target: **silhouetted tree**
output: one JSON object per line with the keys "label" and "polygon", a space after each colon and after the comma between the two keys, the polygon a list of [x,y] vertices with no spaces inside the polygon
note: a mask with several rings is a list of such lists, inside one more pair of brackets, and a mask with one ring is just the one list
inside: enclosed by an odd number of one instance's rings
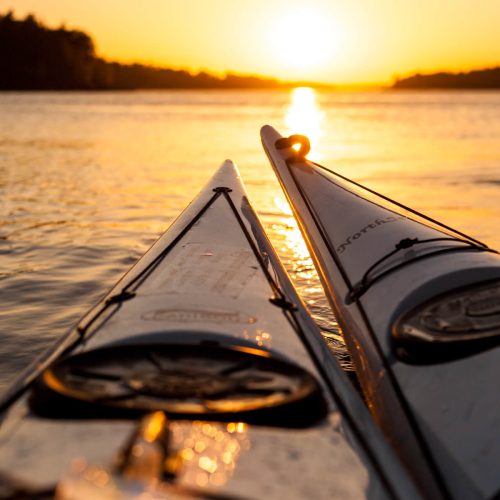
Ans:
{"label": "silhouetted tree", "polygon": [[50,29],[44,26],[31,14],[22,20],[16,20],[11,10],[4,15],[0,15],[0,90],[25,90],[48,89],[60,90],[85,89],[191,88],[236,88],[253,87],[270,88],[292,85],[280,83],[274,79],[229,75],[222,79],[202,72],[194,76],[185,71],[151,67],[137,64],[125,65],[106,61],[96,56],[94,44],[90,36],[81,31],[67,29],[63,26],[57,29]]}

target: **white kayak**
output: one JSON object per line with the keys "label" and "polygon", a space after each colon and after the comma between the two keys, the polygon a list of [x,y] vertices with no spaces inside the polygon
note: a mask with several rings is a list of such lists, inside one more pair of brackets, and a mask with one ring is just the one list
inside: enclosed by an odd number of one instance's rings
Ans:
{"label": "white kayak", "polygon": [[269,242],[247,196],[236,167],[228,160],[169,229],[115,287],[50,351],[21,376],[0,402],[0,498],[143,498],[408,499],[420,497],[348,380],[325,346],[319,332],[296,293]]}
{"label": "white kayak", "polygon": [[500,411],[498,391],[500,364],[500,260],[498,254],[476,240],[423,216],[305,158],[309,145],[303,136],[283,137],[269,125],[261,130],[263,145],[296,216],[356,367],[365,398],[381,427],[428,498],[490,499],[500,497]]}

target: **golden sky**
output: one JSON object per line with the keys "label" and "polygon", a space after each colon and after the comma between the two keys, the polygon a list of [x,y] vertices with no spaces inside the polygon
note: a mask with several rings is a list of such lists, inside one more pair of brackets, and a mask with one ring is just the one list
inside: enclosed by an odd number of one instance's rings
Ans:
{"label": "golden sky", "polygon": [[334,83],[390,83],[396,75],[404,76],[416,71],[427,72],[446,69],[457,71],[500,65],[500,0],[319,0],[0,0],[0,13],[12,9],[18,17],[32,12],[42,21],[55,28],[63,22],[69,28],[78,28],[90,34],[95,41],[98,54],[106,58],[126,62],[141,62],[196,71],[251,73],[273,76],[283,79],[322,81]]}

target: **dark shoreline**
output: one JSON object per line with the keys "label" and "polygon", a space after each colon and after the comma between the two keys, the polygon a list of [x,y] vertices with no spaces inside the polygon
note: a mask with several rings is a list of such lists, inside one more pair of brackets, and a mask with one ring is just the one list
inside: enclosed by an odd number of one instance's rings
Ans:
{"label": "dark shoreline", "polygon": [[398,90],[408,90],[413,89],[422,90],[426,90],[430,89],[435,90],[500,90],[500,67],[494,67],[485,69],[457,73],[445,72],[441,72],[429,74],[422,74],[418,73],[409,77],[397,80],[393,85],[391,89]]}
{"label": "dark shoreline", "polygon": [[0,16],[0,90],[13,91],[84,91],[167,89],[288,89],[300,86],[313,86],[317,88],[332,88],[332,86],[313,82],[284,82],[272,77],[226,73],[222,78],[203,71],[193,74],[187,71],[136,64],[124,64],[106,60],[96,55],[94,42],[88,34],[82,31],[67,29],[63,26],[57,29],[48,28],[38,21],[32,14],[23,19],[15,19],[12,11]]}

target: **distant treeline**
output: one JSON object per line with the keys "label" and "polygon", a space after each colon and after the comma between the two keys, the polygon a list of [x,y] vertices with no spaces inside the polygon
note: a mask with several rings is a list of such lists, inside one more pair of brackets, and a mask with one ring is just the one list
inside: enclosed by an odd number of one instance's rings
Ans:
{"label": "distant treeline", "polygon": [[418,74],[402,79],[397,80],[392,87],[395,89],[500,89],[500,67],[495,68],[457,73],[440,72],[440,73],[422,75]]}
{"label": "distant treeline", "polygon": [[186,71],[151,67],[139,64],[126,65],[107,61],[96,56],[94,44],[90,36],[83,32],[64,28],[50,29],[44,26],[31,14],[22,20],[15,19],[11,11],[5,15],[0,15],[0,90],[41,90],[112,89],[209,88],[272,88],[290,86],[273,79],[266,79],[253,76],[228,75],[222,79],[203,72],[193,75]]}

